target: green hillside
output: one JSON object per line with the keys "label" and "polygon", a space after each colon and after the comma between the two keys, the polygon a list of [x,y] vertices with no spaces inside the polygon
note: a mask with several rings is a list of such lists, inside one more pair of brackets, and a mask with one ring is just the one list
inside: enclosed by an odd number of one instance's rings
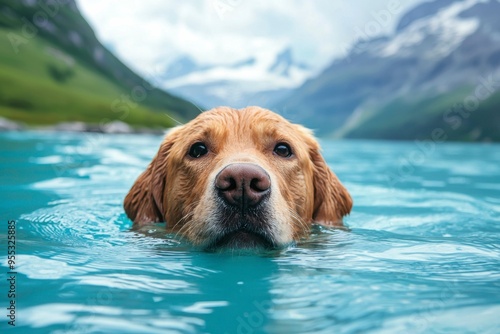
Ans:
{"label": "green hillside", "polygon": [[408,97],[395,99],[383,106],[379,106],[374,110],[366,110],[365,117],[360,117],[356,125],[342,135],[349,138],[357,138],[362,137],[366,138],[405,139],[431,139],[435,130],[442,131],[447,140],[453,140],[474,141],[478,140],[495,141],[500,141],[500,114],[497,109],[500,104],[500,92],[496,92],[484,100],[479,102],[475,108],[465,107],[464,102],[469,97],[473,87],[467,86],[450,93],[440,94],[433,97],[425,96]]}
{"label": "green hillside", "polygon": [[[51,124],[64,121],[80,121],[97,124],[114,120],[121,120],[134,126],[159,127],[166,127],[174,125],[172,118],[183,121],[193,117],[199,112],[195,105],[153,87],[143,79],[129,69],[100,44],[72,1],[52,9],[53,17],[44,5],[29,6],[17,1],[0,1],[0,116],[34,125],[41,124]],[[43,25],[35,26],[37,12],[42,12],[44,7],[51,29],[43,29]]]}

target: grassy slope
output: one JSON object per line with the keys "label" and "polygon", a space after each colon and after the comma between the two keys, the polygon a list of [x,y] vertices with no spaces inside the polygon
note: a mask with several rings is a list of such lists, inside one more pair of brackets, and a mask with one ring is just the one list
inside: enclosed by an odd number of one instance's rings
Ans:
{"label": "grassy slope", "polygon": [[[30,1],[2,0],[0,4],[0,115],[10,115],[11,118],[24,120],[32,124],[47,123],[63,120],[81,120],[97,123],[105,119],[120,119],[133,125],[159,126],[170,126],[173,121],[167,115],[182,121],[190,119],[198,115],[199,109],[192,103],[150,86],[142,77],[133,72],[99,42],[90,26],[82,16],[73,0],[47,2],[43,0]],[[129,95],[138,87],[148,87],[147,97],[140,102],[141,106],[134,106],[127,117],[123,118],[124,112],[113,112],[111,106],[114,100],[124,95]],[[36,31],[36,38],[27,37],[28,43],[20,45],[20,52],[15,54],[7,38],[9,32],[25,37],[20,31],[28,26]],[[48,53],[47,48],[53,48],[72,58],[76,64],[74,68],[70,68],[58,57]],[[35,27],[34,21],[45,15],[49,28]],[[123,111],[123,104],[119,108]]]}
{"label": "grassy slope", "polygon": [[[165,112],[142,106],[130,107],[128,113],[124,112],[124,104],[118,105],[112,108],[113,102],[124,94],[131,94],[107,78],[77,61],[73,66],[69,66],[62,60],[54,57],[51,50],[57,49],[53,44],[38,36],[21,45],[17,54],[12,47],[8,38],[8,33],[14,33],[23,36],[18,30],[0,29],[0,115],[11,119],[18,120],[31,124],[49,124],[62,121],[82,121],[92,123],[98,123],[110,120],[120,119],[131,124],[152,127],[163,127],[172,126],[173,122]],[[63,73],[67,71],[71,72],[67,79],[57,80],[50,72],[51,67]]]}
{"label": "grassy slope", "polygon": [[432,137],[432,131],[439,128],[444,130],[447,139],[472,141],[477,140],[487,140],[500,141],[500,113],[498,109],[500,105],[500,92],[495,93],[479,104],[478,108],[463,115],[456,112],[449,112],[457,103],[463,103],[464,99],[473,91],[473,87],[464,87],[451,93],[436,96],[432,98],[425,97],[405,98],[396,99],[375,111],[371,116],[364,119],[353,129],[347,133],[346,137],[355,138],[369,138],[402,139],[412,140],[417,139],[428,139]]}

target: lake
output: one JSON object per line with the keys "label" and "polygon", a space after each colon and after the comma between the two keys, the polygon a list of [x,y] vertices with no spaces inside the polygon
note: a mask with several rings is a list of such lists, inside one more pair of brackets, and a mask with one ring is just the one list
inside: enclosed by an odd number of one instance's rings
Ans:
{"label": "lake", "polygon": [[[122,208],[123,199],[135,179],[145,168],[158,149],[161,136],[14,132],[0,134],[2,227],[0,232],[3,277],[14,277],[12,283],[3,279],[0,288],[2,314],[0,331],[27,333],[477,333],[500,333],[500,144],[490,144],[363,141],[322,141],[324,156],[354,198],[353,213],[345,220],[351,231],[332,230],[316,227],[308,241],[278,252],[262,254],[206,253],[192,248],[181,240],[162,234],[160,228],[148,235],[129,232],[131,225]],[[15,233],[16,258],[9,269],[7,238]],[[13,299],[15,306],[15,329],[9,324],[8,309]],[[7,297],[13,288],[16,297]],[[9,226],[15,226],[15,232],[9,233]]]}

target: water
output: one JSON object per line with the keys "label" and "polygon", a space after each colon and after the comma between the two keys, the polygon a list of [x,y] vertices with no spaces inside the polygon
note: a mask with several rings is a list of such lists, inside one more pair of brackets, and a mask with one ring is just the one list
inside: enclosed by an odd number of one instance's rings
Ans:
{"label": "water", "polygon": [[194,250],[179,240],[142,235],[128,231],[131,225],[122,208],[122,201],[132,183],[157,151],[161,138],[156,136],[134,136],[48,133],[0,133],[2,242],[2,273],[7,273],[7,220],[17,220],[16,328],[9,326],[5,315],[8,304],[6,280],[2,279],[0,286],[1,317],[0,332],[37,333],[495,333],[500,333],[500,146],[479,144],[427,144],[356,141],[323,142],[325,156],[353,196],[355,204],[352,215],[346,219],[350,232],[317,228],[306,243],[272,254],[213,254]]}

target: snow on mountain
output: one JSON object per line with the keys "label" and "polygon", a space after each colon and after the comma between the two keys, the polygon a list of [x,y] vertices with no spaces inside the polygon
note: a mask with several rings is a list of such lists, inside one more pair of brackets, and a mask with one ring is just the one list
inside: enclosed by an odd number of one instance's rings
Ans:
{"label": "snow on mountain", "polygon": [[[227,104],[238,107],[243,107],[249,104],[265,103],[262,98],[267,92],[288,91],[301,85],[311,74],[311,69],[307,66],[294,60],[292,51],[289,47],[283,50],[273,50],[269,52],[256,54],[247,59],[231,64],[197,65],[190,58],[184,57],[175,62],[167,69],[162,88],[167,89],[195,101],[204,107],[210,108],[222,104]],[[268,100],[267,96],[264,100]]]}
{"label": "snow on mountain", "polygon": [[379,55],[383,57],[397,56],[401,57],[410,56],[414,54],[416,48],[421,49],[423,45],[427,44],[426,52],[422,55],[426,58],[440,58],[445,57],[455,50],[469,36],[478,28],[480,23],[477,18],[460,18],[459,14],[477,4],[485,1],[477,0],[462,1],[443,8],[433,16],[422,18],[413,22],[398,34],[388,43],[379,50]]}
{"label": "snow on mountain", "polygon": [[296,63],[293,57],[292,51],[289,47],[283,51],[277,56],[275,62],[268,68],[269,72],[277,74],[281,76],[286,76],[286,77],[290,76],[290,70],[296,68],[307,71],[310,68],[306,65],[301,63]]}

